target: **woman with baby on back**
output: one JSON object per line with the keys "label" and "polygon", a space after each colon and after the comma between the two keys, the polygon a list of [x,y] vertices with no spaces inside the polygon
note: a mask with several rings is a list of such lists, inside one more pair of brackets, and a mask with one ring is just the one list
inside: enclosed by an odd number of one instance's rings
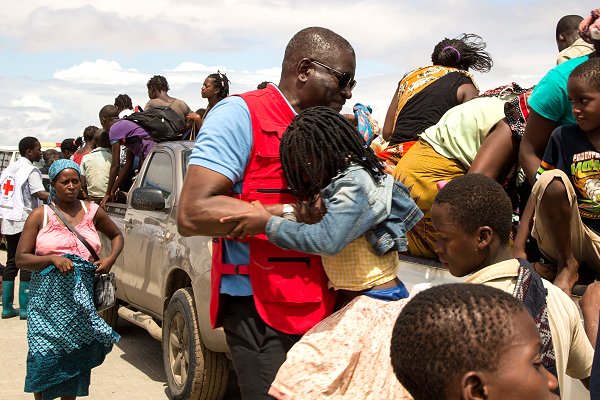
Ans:
{"label": "woman with baby on back", "polygon": [[221,222],[239,221],[229,235],[233,237],[244,237],[265,232],[269,240],[280,247],[320,255],[331,287],[339,293],[341,303],[348,303],[345,307],[315,326],[291,349],[272,386],[270,394],[278,399],[323,398],[368,398],[367,393],[376,394],[373,398],[402,399],[405,393],[394,376],[389,360],[389,342],[394,322],[405,301],[396,301],[408,298],[408,291],[397,276],[399,266],[398,253],[407,250],[406,232],[423,216],[405,186],[384,173],[382,164],[350,123],[341,115],[325,107],[312,107],[297,115],[281,138],[280,155],[285,176],[291,190],[311,208],[319,203],[327,210],[320,222],[313,224],[296,223],[294,213],[284,213],[284,217],[272,215],[257,201],[251,213],[222,218]]}

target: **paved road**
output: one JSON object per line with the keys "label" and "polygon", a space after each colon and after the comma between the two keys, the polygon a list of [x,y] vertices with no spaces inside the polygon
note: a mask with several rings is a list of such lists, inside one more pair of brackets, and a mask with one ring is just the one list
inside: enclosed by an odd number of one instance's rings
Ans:
{"label": "paved road", "polygon": [[[99,400],[161,400],[168,399],[166,388],[166,380],[163,368],[161,344],[155,340],[144,330],[124,321],[120,320],[116,331],[121,335],[121,340],[115,346],[102,365],[93,369],[90,390],[90,399]],[[26,321],[22,321],[17,318],[0,320],[0,400],[32,400],[34,395],[24,393],[23,388],[26,370],[25,364],[27,351],[26,330]],[[234,384],[230,386],[225,398],[229,400],[239,399],[239,393]],[[0,250],[0,263],[5,264],[6,254],[5,250]]]}

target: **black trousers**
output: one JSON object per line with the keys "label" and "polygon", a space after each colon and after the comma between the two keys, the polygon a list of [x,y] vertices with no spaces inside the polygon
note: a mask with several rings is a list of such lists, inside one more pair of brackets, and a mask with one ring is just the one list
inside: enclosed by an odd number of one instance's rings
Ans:
{"label": "black trousers", "polygon": [[[3,281],[14,281],[19,271],[16,265],[15,260],[17,246],[21,235],[21,233],[10,235],[4,235],[6,240],[7,254],[7,262],[3,274]],[[20,270],[20,280],[25,282],[26,281],[30,281],[31,271],[27,270]]]}
{"label": "black trousers", "polygon": [[280,367],[286,359],[286,355],[290,348],[300,339],[302,335],[289,335],[278,331],[265,324],[257,312],[252,296],[237,296],[221,295],[221,302],[223,317],[223,325],[232,358],[243,400],[273,399],[267,393]]}

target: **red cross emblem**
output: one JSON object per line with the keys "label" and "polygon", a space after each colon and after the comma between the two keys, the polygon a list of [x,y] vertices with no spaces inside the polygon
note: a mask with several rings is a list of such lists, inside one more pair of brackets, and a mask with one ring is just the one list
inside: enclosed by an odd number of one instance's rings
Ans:
{"label": "red cross emblem", "polygon": [[5,197],[9,197],[9,196],[14,190],[14,185],[11,179],[9,178],[8,178],[3,182],[2,187],[2,192],[4,196]]}

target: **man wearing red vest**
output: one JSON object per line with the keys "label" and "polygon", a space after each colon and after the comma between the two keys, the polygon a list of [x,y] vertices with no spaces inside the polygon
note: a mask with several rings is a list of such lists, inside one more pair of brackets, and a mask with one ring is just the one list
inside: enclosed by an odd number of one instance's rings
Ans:
{"label": "man wearing red vest", "polygon": [[306,214],[300,211],[295,199],[289,192],[279,160],[279,139],[297,112],[313,106],[327,106],[340,111],[346,100],[351,98],[356,62],[353,48],[344,38],[326,28],[312,27],[301,30],[293,37],[286,48],[279,85],[269,84],[265,89],[249,92],[222,100],[212,109],[202,127],[190,163],[182,191],[178,214],[178,226],[180,234],[213,236],[211,319],[213,326],[223,326],[237,375],[243,399],[269,399],[267,392],[288,351],[301,335],[332,312],[335,300],[333,294],[327,287],[327,280],[318,257],[298,252],[283,250],[269,243],[263,234],[242,242],[224,239],[235,224],[220,224],[219,218],[251,209],[251,200],[261,200],[273,214],[302,221]]}

